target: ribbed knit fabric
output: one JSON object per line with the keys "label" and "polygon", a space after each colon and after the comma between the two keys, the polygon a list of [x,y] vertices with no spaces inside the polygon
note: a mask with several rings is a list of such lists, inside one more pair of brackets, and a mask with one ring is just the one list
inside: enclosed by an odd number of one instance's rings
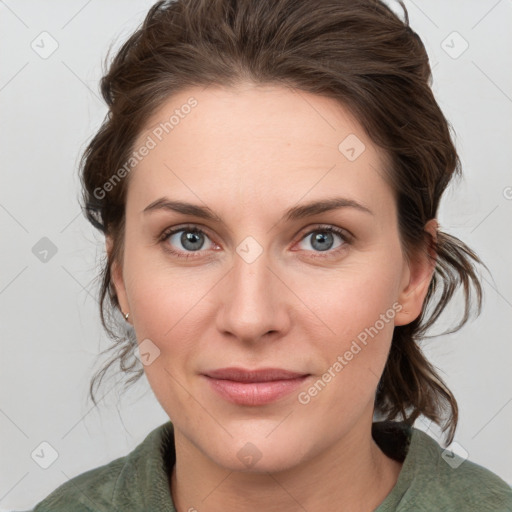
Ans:
{"label": "ribbed knit fabric", "polygon": [[[503,480],[487,469],[468,460],[463,461],[456,455],[443,458],[443,448],[431,437],[420,430],[400,422],[374,422],[372,429],[372,435],[376,442],[387,455],[402,462],[403,466],[396,484],[390,493],[374,512],[512,512],[512,488]],[[173,426],[170,421],[153,430],[132,452],[107,464],[78,475],[60,486],[34,508],[32,512],[176,512],[169,489],[169,476],[175,461]],[[334,504],[332,510],[343,510],[342,504],[338,509]]]}

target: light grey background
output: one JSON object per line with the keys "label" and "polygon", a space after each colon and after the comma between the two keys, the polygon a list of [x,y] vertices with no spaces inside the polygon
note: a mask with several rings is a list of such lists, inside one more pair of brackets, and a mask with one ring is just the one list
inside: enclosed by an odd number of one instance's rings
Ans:
{"label": "light grey background", "polygon": [[[79,211],[77,167],[79,156],[107,112],[99,96],[100,65],[112,40],[116,49],[143,19],[153,0],[53,0],[48,2],[0,0],[0,138],[2,185],[0,189],[0,220],[2,231],[0,286],[1,335],[0,410],[0,510],[27,509],[73,476],[127,454],[156,426],[168,420],[144,378],[123,396],[111,381],[103,387],[104,398],[96,409],[86,398],[90,376],[100,366],[95,356],[110,343],[100,327],[95,276],[104,251],[102,239],[85,220]],[[461,414],[454,451],[467,450],[470,459],[492,470],[512,485],[512,383],[510,378],[512,313],[512,229],[512,122],[512,2],[508,0],[407,0],[411,25],[425,41],[433,67],[435,95],[457,135],[456,140],[466,178],[446,195],[440,216],[441,227],[464,240],[479,253],[490,268],[493,279],[484,274],[486,296],[482,315],[457,334],[431,340],[425,349],[458,399]],[[52,454],[41,442],[48,442],[59,455],[47,470],[40,467],[31,456],[32,452]],[[46,236],[58,250],[43,263],[32,250]],[[416,425],[436,437],[440,432],[423,420]],[[51,55],[52,44],[59,46]]]}

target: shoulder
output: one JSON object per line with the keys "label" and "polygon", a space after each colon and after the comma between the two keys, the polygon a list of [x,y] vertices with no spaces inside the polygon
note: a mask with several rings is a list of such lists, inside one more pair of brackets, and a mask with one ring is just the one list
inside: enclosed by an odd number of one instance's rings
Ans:
{"label": "shoulder", "polygon": [[[506,482],[493,472],[449,450],[442,448],[437,441],[422,431],[414,428],[412,434],[410,449],[406,461],[410,458],[407,469],[412,472],[412,477],[409,495],[411,500],[408,506],[414,504],[416,510],[431,510],[435,507],[440,510],[464,510],[468,512],[512,512],[512,488]],[[406,503],[408,496],[404,496]]]}
{"label": "shoulder", "polygon": [[35,506],[31,512],[82,512],[119,511],[125,512],[145,509],[145,492],[149,485],[149,480],[159,480],[161,493],[165,491],[163,482],[165,478],[164,470],[161,464],[163,460],[162,447],[172,433],[172,427],[169,422],[158,427],[148,434],[145,439],[128,454],[101,466],[92,469],[78,475],[65,482]]}
{"label": "shoulder", "polygon": [[112,505],[111,500],[114,490],[115,484],[127,462],[129,456],[125,456],[114,460],[109,463],[87,471],[69,480],[58,487],[42,501],[35,506],[33,512],[61,512],[72,510],[75,512],[95,512],[101,510],[108,510],[108,507]]}

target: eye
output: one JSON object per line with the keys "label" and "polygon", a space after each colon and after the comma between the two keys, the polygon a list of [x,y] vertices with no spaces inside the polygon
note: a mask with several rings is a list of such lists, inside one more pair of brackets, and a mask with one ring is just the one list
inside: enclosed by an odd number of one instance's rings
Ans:
{"label": "eye", "polygon": [[[179,257],[188,258],[195,257],[192,253],[208,249],[210,247],[205,247],[205,241],[210,240],[211,245],[214,245],[204,231],[194,226],[184,226],[177,228],[170,228],[165,231],[164,232],[159,239],[164,245],[164,249]],[[172,248],[177,246],[178,250]]]}
{"label": "eye", "polygon": [[[324,226],[319,226],[314,229],[309,231],[301,240],[301,243],[308,241],[314,252],[328,252],[330,255],[346,248],[349,242],[349,235],[343,230],[333,226],[328,225]],[[337,246],[335,244],[335,240],[337,237],[340,241]],[[310,249],[303,247],[301,248],[309,251]]]}
{"label": "eye", "polygon": [[[210,249],[216,250],[218,246],[212,242],[204,230],[193,225],[191,226],[185,226],[169,228],[160,235],[158,239],[164,244],[164,249],[169,252],[174,256],[187,259],[201,256],[203,251]],[[345,250],[351,239],[351,235],[344,230],[330,225],[323,225],[309,231],[301,238],[300,243],[309,242],[312,250],[307,247],[302,247],[299,249],[317,253],[314,257],[328,257],[341,251]],[[339,241],[335,246],[337,237]]]}

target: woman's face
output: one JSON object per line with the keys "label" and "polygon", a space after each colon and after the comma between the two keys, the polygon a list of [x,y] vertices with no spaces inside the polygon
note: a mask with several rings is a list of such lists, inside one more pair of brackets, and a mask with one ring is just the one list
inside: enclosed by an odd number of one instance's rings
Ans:
{"label": "woman's face", "polygon": [[[194,87],[169,99],[152,118],[134,146],[141,160],[131,172],[126,207],[125,251],[122,265],[114,269],[115,285],[123,311],[130,312],[147,378],[156,396],[176,428],[176,435],[201,457],[232,470],[273,471],[290,468],[314,457],[344,439],[357,440],[371,425],[376,388],[385,365],[394,326],[408,323],[419,315],[432,270],[423,260],[407,265],[400,246],[396,207],[392,190],[383,178],[385,158],[350,114],[331,99],[284,88],[258,87],[248,84],[234,89]],[[277,368],[307,376],[285,382],[235,384],[205,376],[216,370],[237,366],[249,370]],[[311,204],[337,200],[339,206],[328,210]],[[181,202],[181,211],[172,210],[170,202]]]}

